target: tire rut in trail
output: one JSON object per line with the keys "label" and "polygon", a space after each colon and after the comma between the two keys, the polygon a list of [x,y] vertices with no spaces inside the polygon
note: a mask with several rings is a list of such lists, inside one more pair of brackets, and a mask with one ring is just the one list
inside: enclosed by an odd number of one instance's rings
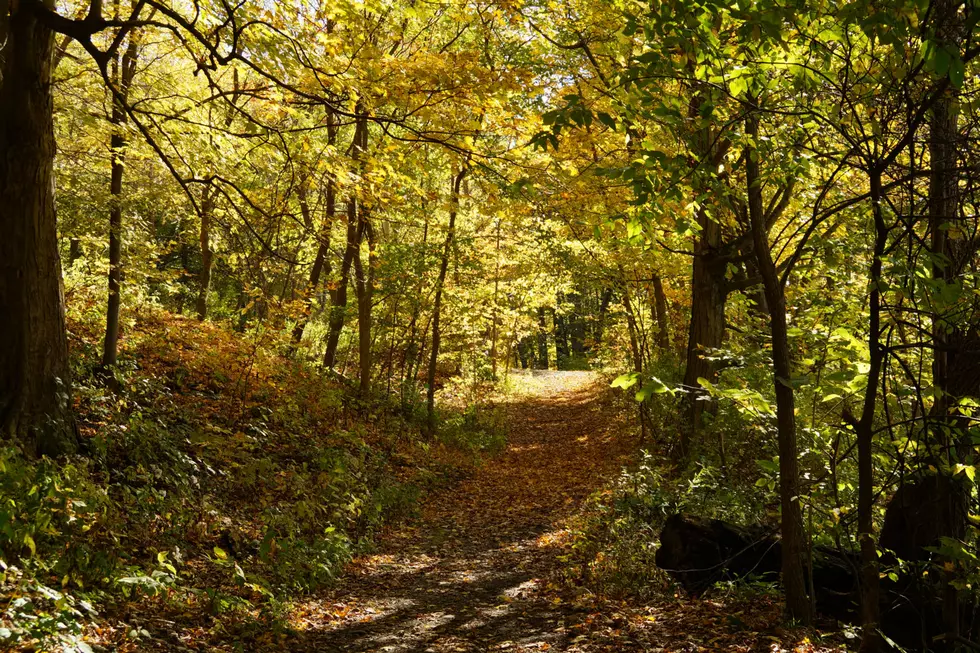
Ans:
{"label": "tire rut in trail", "polygon": [[309,651],[508,651],[575,650],[567,631],[586,616],[566,603],[553,602],[544,590],[550,574],[561,564],[548,536],[587,496],[621,468],[637,444],[615,434],[615,426],[603,404],[604,394],[596,378],[588,373],[554,373],[529,377],[532,393],[505,406],[510,426],[507,449],[480,467],[472,477],[429,499],[418,522],[389,534],[380,544],[378,554],[359,560],[334,592],[296,606],[292,621],[301,631],[289,649]]}

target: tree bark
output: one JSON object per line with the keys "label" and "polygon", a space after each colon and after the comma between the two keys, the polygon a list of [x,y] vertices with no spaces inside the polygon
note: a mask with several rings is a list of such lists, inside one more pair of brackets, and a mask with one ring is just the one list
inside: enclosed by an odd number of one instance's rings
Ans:
{"label": "tree bark", "polygon": [[202,194],[199,239],[201,254],[201,268],[198,278],[198,294],[195,307],[198,320],[202,321],[206,319],[208,310],[208,295],[210,290],[213,253],[210,243],[210,235],[211,219],[215,204],[215,190],[210,186],[206,186]]}
{"label": "tree bark", "polygon": [[[325,194],[325,217],[319,231],[318,248],[310,273],[307,285],[303,312],[294,328],[292,335],[292,343],[294,347],[300,343],[313,308],[313,304],[321,275],[325,270],[328,276],[330,272],[329,253],[331,231],[336,214],[336,183],[334,175],[329,174]],[[328,111],[326,120],[327,124],[327,142],[329,146],[335,146],[338,129],[335,123],[333,111]],[[304,220],[311,219],[307,217],[310,213],[306,188],[301,186],[300,206],[304,214]]]}
{"label": "tree bark", "polygon": [[498,378],[497,362],[499,307],[500,257],[501,223],[500,219],[498,216],[496,227],[494,288],[493,295],[490,356],[491,360],[491,378],[495,383]]}
{"label": "tree bark", "polygon": [[537,309],[538,324],[537,341],[537,353],[536,366],[540,369],[549,369],[549,361],[546,308],[542,306]]}
{"label": "tree bark", "polygon": [[[356,200],[351,203],[356,207],[357,234],[353,261],[355,268],[355,291],[357,298],[358,325],[359,383],[360,396],[366,397],[370,394],[372,365],[372,318],[375,257],[375,235],[370,222],[369,213],[363,201]],[[364,158],[368,145],[368,126],[366,114],[362,114],[358,119],[359,144],[354,150],[354,157],[360,164],[361,173],[364,169]],[[368,243],[368,261],[366,267],[361,260],[361,244],[365,237]]]}
{"label": "tree bark", "polygon": [[[772,257],[768,239],[758,151],[753,145],[748,153],[746,168],[748,207],[755,253],[769,309],[777,419],[777,430],[779,462],[782,545],[782,575],[788,616],[807,625],[812,621],[812,605],[807,591],[804,570],[805,541],[800,496],[797,439],[795,420],[795,398],[792,383],[792,371],[785,303],[785,290]],[[754,143],[758,143],[759,135],[758,115],[753,111],[746,120],[746,132]]]}
{"label": "tree bark", "polygon": [[112,63],[112,106],[110,122],[112,132],[110,138],[111,164],[110,190],[108,294],[105,336],[103,346],[102,366],[105,371],[117,362],[121,297],[122,265],[122,184],[126,154],[127,139],[125,130],[127,120],[125,104],[128,100],[129,89],[136,69],[137,49],[137,34],[130,31],[127,48],[121,56],[114,57]]}
{"label": "tree bark", "polygon": [[[202,193],[202,201],[200,215],[201,225],[199,236],[202,263],[198,278],[198,294],[195,307],[198,319],[202,321],[206,319],[208,311],[208,298],[210,290],[213,260],[213,251],[211,245],[210,233],[212,220],[217,203],[216,189],[208,185]],[[233,92],[229,103],[233,106],[237,100],[240,89],[238,71],[233,69]],[[228,129],[233,122],[234,114],[231,107],[229,107],[224,120],[224,128]]]}
{"label": "tree bark", "polygon": [[[948,284],[954,283],[957,275],[957,255],[948,231],[960,222],[958,185],[960,179],[957,169],[958,114],[955,95],[947,93],[933,106],[929,121],[929,150],[930,166],[928,208],[928,223],[931,236],[932,277]],[[951,415],[951,408],[963,397],[953,396],[950,381],[950,359],[956,356],[951,347],[965,341],[963,330],[954,325],[941,306],[932,317],[933,362],[932,366],[933,384],[937,391],[931,415],[932,421],[930,450],[939,456],[948,467],[960,458],[955,454],[962,441],[970,442],[962,434],[967,426]],[[943,46],[950,50],[959,50],[959,30],[958,3],[953,0],[937,0],[931,4],[936,33]],[[944,522],[950,529],[943,536],[958,540],[964,538],[966,527],[968,493],[963,484],[952,478],[949,483],[952,490],[941,509],[948,516]],[[955,574],[944,571],[942,575],[943,589],[942,615],[947,643],[960,637],[960,603],[957,590],[951,584]]]}
{"label": "tree bark", "polygon": [[683,460],[689,459],[692,453],[693,443],[692,435],[701,429],[702,417],[707,401],[702,400],[703,395],[698,378],[704,378],[713,382],[717,373],[717,364],[705,358],[705,352],[722,347],[725,327],[725,307],[728,293],[724,279],[725,262],[720,257],[716,249],[720,246],[720,227],[700,211],[699,218],[702,224],[701,235],[695,248],[692,266],[692,288],[691,311],[683,385],[687,391],[687,408],[689,427],[681,429],[680,455]]}
{"label": "tree bark", "polygon": [[80,237],[71,237],[69,243],[68,267],[71,268],[78,259],[82,257],[83,253],[83,250]]}
{"label": "tree bark", "polygon": [[[569,335],[568,318],[557,310],[553,313],[554,331],[553,331],[556,349],[556,366],[558,370],[566,369],[570,356],[571,351],[569,341]],[[559,293],[556,298],[558,305],[561,306],[564,302],[564,296]]]}
{"label": "tree bark", "polygon": [[[358,204],[356,193],[352,190],[348,196],[347,205],[347,218],[346,245],[341,264],[340,275],[336,292],[333,298],[331,314],[329,318],[327,342],[323,365],[328,369],[334,369],[336,362],[336,354],[340,336],[343,329],[347,307],[348,281],[352,264],[360,246],[361,235],[358,224]],[[362,151],[361,147],[362,141],[366,147],[367,118],[359,118],[356,125],[352,148],[355,159],[359,158]]]}
{"label": "tree bark", "polygon": [[586,339],[586,329],[585,312],[582,295],[579,291],[571,295],[573,307],[573,314],[567,318],[568,328],[570,338],[571,354],[577,358],[584,358],[587,352]]}
{"label": "tree bark", "polygon": [[600,297],[598,318],[594,326],[593,333],[593,339],[596,346],[601,344],[609,308],[613,297],[613,289],[610,287],[603,290]]}
{"label": "tree bark", "polygon": [[[681,429],[679,452],[682,464],[691,458],[695,433],[701,430],[703,412],[714,403],[705,400],[698,378],[704,378],[714,383],[718,365],[704,356],[707,351],[720,348],[723,343],[725,330],[725,309],[728,293],[726,278],[727,260],[722,256],[723,238],[720,224],[702,208],[697,211],[696,218],[700,228],[698,238],[693,247],[691,286],[691,315],[688,336],[685,374],[682,382],[686,390],[688,427]],[[692,171],[704,164],[710,169],[717,168],[730,144],[714,136],[709,125],[705,125],[692,135],[691,151],[694,153],[689,163]],[[695,84],[688,106],[688,114],[694,124],[698,124],[704,98]]]}
{"label": "tree bark", "polygon": [[74,452],[78,445],[78,435],[71,404],[71,389],[53,186],[54,143],[51,74],[53,39],[51,31],[39,23],[24,5],[5,6],[0,15],[0,38],[4,43],[0,65],[0,342],[0,435],[19,443],[28,454],[56,455]]}
{"label": "tree bark", "polygon": [[855,428],[858,448],[858,536],[860,551],[862,653],[874,653],[882,648],[879,630],[880,616],[880,584],[879,580],[877,546],[874,530],[874,467],[873,452],[874,420],[877,402],[877,391],[884,353],[879,341],[881,329],[881,295],[882,263],[888,231],[882,213],[881,169],[875,168],[870,171],[870,188],[875,235],[869,279],[869,324],[868,328],[869,370],[861,416]]}
{"label": "tree bark", "polygon": [[[644,367],[643,351],[640,344],[639,325],[636,316],[628,287],[624,279],[622,291],[623,303],[626,312],[634,372],[638,374],[642,374]],[[641,441],[645,441],[648,434],[648,428],[645,402],[638,402],[637,407],[639,420],[641,428]],[[622,268],[620,269],[622,275]]]}
{"label": "tree bark", "polygon": [[455,227],[460,201],[460,190],[462,182],[469,169],[464,162],[459,172],[454,176],[451,187],[449,220],[435,290],[432,324],[432,343],[427,374],[426,402],[427,406],[427,425],[430,436],[435,433],[436,421],[434,403],[435,381],[439,350],[441,345],[441,309],[443,292],[455,237]]}
{"label": "tree bark", "polygon": [[369,248],[367,265],[362,264],[359,244],[354,259],[355,281],[355,292],[357,296],[358,322],[359,386],[359,391],[362,397],[370,395],[372,366],[372,317],[374,281],[373,283],[375,256],[375,238],[367,212],[362,208],[359,212],[359,241],[366,238]]}
{"label": "tree bark", "polygon": [[666,352],[670,349],[669,334],[669,321],[667,309],[667,301],[661,278],[658,274],[653,274],[654,306],[658,328],[658,346],[662,351]]}
{"label": "tree bark", "polygon": [[533,346],[531,336],[526,336],[519,339],[517,346],[517,353],[522,369],[527,369],[533,366]]}

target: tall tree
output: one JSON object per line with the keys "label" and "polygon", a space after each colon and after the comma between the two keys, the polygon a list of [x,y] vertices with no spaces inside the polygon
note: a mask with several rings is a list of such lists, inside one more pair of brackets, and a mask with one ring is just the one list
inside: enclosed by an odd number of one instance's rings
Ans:
{"label": "tall tree", "polygon": [[462,164],[459,171],[452,179],[449,202],[450,202],[448,226],[439,264],[439,273],[436,281],[432,323],[432,343],[429,360],[426,383],[427,422],[430,435],[435,432],[435,409],[434,396],[438,357],[441,345],[442,332],[441,327],[443,293],[456,233],[456,222],[460,204],[460,193],[463,180],[468,172],[467,161]]}
{"label": "tall tree", "polygon": [[[804,559],[805,545],[799,478],[795,397],[786,312],[785,283],[778,273],[768,240],[768,224],[774,223],[774,218],[767,215],[763,195],[763,179],[760,169],[761,153],[758,148],[760,141],[758,106],[754,98],[749,97],[749,114],[746,120],[746,134],[749,140],[746,162],[747,203],[754,250],[762,280],[769,311],[777,418],[778,448],[779,457],[782,578],[786,596],[787,612],[794,619],[809,624],[812,618],[812,604],[807,591],[804,572]],[[787,200],[791,196],[793,182],[777,193]],[[786,206],[773,201],[771,211],[781,211]]]}
{"label": "tall tree", "polygon": [[[128,44],[124,52],[113,57],[111,67],[111,113],[109,122],[111,127],[110,147],[111,167],[110,192],[108,296],[105,333],[103,347],[102,366],[106,371],[117,362],[123,268],[122,255],[123,223],[123,177],[125,170],[126,149],[128,144],[126,106],[129,100],[129,92],[136,72],[139,34],[131,29],[128,33]],[[115,14],[118,20],[119,10],[117,1]]]}
{"label": "tall tree", "polygon": [[[0,123],[0,311],[0,407],[0,433],[20,443],[29,453],[53,455],[74,452],[79,442],[73,413],[54,198],[53,161],[55,151],[51,76],[53,40],[52,30],[38,19],[31,2],[12,3],[2,0],[0,4]],[[44,8],[51,10],[54,3],[49,1]]]}

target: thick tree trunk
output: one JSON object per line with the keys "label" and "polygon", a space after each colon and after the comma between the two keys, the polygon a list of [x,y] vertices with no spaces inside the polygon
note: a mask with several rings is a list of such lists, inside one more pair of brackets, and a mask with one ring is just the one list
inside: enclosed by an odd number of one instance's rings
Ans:
{"label": "thick tree trunk", "polygon": [[725,262],[716,252],[721,239],[718,225],[708,218],[703,216],[701,236],[695,251],[692,267],[692,286],[691,315],[687,347],[685,374],[683,384],[688,393],[687,398],[688,428],[681,428],[681,440],[680,455],[683,460],[688,460],[693,452],[693,433],[701,430],[702,416],[708,402],[703,400],[704,394],[698,379],[703,378],[713,382],[717,373],[717,364],[704,356],[707,351],[721,347],[723,343],[725,324],[725,307],[728,295],[724,277]]}
{"label": "thick tree trunk", "polygon": [[533,366],[533,349],[532,338],[529,336],[525,336],[520,339],[517,345],[517,353],[522,369],[527,369]]}
{"label": "thick tree trunk", "polygon": [[706,352],[721,347],[725,334],[725,303],[729,297],[725,281],[725,260],[717,253],[722,241],[719,225],[701,212],[699,218],[701,225],[701,235],[695,248],[691,276],[691,321],[687,339],[687,364],[684,371],[684,385],[688,392],[688,414],[691,429],[682,429],[681,442],[681,455],[686,459],[692,454],[691,430],[696,431],[701,429],[701,417],[708,402],[700,400],[703,395],[698,379],[703,378],[713,382],[717,373],[717,365],[705,357]]}
{"label": "thick tree trunk", "polygon": [[[724,244],[720,224],[702,207],[696,216],[700,228],[698,238],[693,248],[691,287],[691,314],[688,335],[685,375],[682,382],[686,390],[688,426],[681,429],[679,452],[682,464],[691,458],[695,437],[702,427],[702,414],[713,406],[713,402],[703,401],[705,394],[699,382],[700,377],[714,383],[718,365],[705,357],[706,352],[722,347],[725,330],[725,307],[729,290],[726,279],[727,261],[720,252]],[[716,170],[730,144],[718,134],[713,134],[710,126],[705,125],[692,134],[691,141],[692,156],[689,162],[692,172],[702,166]],[[693,124],[699,124],[704,98],[696,82],[691,88],[692,94],[687,109]]]}
{"label": "thick tree trunk", "polygon": [[[960,177],[957,170],[958,113],[955,95],[945,94],[933,107],[929,122],[929,143],[930,167],[928,209],[929,229],[931,236],[932,278],[953,284],[956,279],[958,254],[954,249],[954,240],[948,237],[950,228],[960,222],[958,188]],[[932,317],[933,361],[933,384],[937,391],[931,415],[933,422],[930,451],[949,466],[960,459],[956,452],[970,438],[964,437],[967,425],[950,415],[950,409],[963,397],[953,396],[950,385],[950,359],[956,356],[950,345],[964,343],[963,330],[955,326],[941,307]],[[944,523],[950,528],[942,536],[961,541],[965,534],[967,517],[967,488],[954,480],[949,484],[952,489],[942,510],[948,516]],[[959,3],[952,0],[937,0],[931,5],[937,35],[947,49],[958,49]],[[947,642],[954,642],[960,635],[960,602],[956,588],[952,586],[954,573],[943,572],[944,589],[942,614]]]}
{"label": "thick tree trunk", "polygon": [[52,33],[20,5],[2,3],[0,14],[0,41],[4,43],[0,59],[0,342],[0,436],[18,442],[29,453],[47,455],[70,453],[77,449],[78,438],[72,406],[53,183],[54,144],[51,87]]}
{"label": "thick tree trunk", "polygon": [[427,406],[427,425],[430,436],[435,433],[436,422],[434,404],[435,380],[439,351],[441,344],[441,309],[443,292],[455,236],[455,227],[460,201],[460,190],[462,182],[468,170],[465,163],[458,174],[454,176],[451,187],[449,221],[440,264],[439,272],[436,283],[432,323],[432,343],[427,374],[426,402]]}
{"label": "thick tree trunk", "polygon": [[[759,152],[753,147],[748,154],[746,166],[746,179],[748,187],[748,208],[755,254],[763,284],[769,310],[777,420],[777,431],[779,463],[782,546],[782,574],[788,616],[809,625],[812,619],[811,603],[807,590],[804,571],[804,555],[805,545],[799,483],[798,452],[795,419],[795,398],[792,383],[792,372],[785,304],[785,291],[770,250],[759,162]],[[754,112],[746,119],[746,131],[754,143],[758,143],[759,133],[758,116]]]}

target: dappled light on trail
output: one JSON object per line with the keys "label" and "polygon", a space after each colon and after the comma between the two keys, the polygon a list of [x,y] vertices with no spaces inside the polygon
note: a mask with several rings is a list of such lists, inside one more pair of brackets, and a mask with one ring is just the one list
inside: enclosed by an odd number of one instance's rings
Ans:
{"label": "dappled light on trail", "polygon": [[557,580],[571,539],[566,524],[587,497],[610,481],[630,461],[639,444],[632,430],[624,427],[597,375],[552,372],[521,375],[521,392],[506,405],[511,426],[507,449],[474,471],[473,475],[427,501],[417,522],[388,531],[376,553],[356,560],[336,590],[295,605],[290,620],[297,634],[288,641],[289,650],[369,652],[530,651],[706,650],[745,651],[815,651],[799,632],[782,631],[779,605],[771,597],[740,608],[720,601],[668,601],[653,607],[604,600],[581,588],[569,588]]}

